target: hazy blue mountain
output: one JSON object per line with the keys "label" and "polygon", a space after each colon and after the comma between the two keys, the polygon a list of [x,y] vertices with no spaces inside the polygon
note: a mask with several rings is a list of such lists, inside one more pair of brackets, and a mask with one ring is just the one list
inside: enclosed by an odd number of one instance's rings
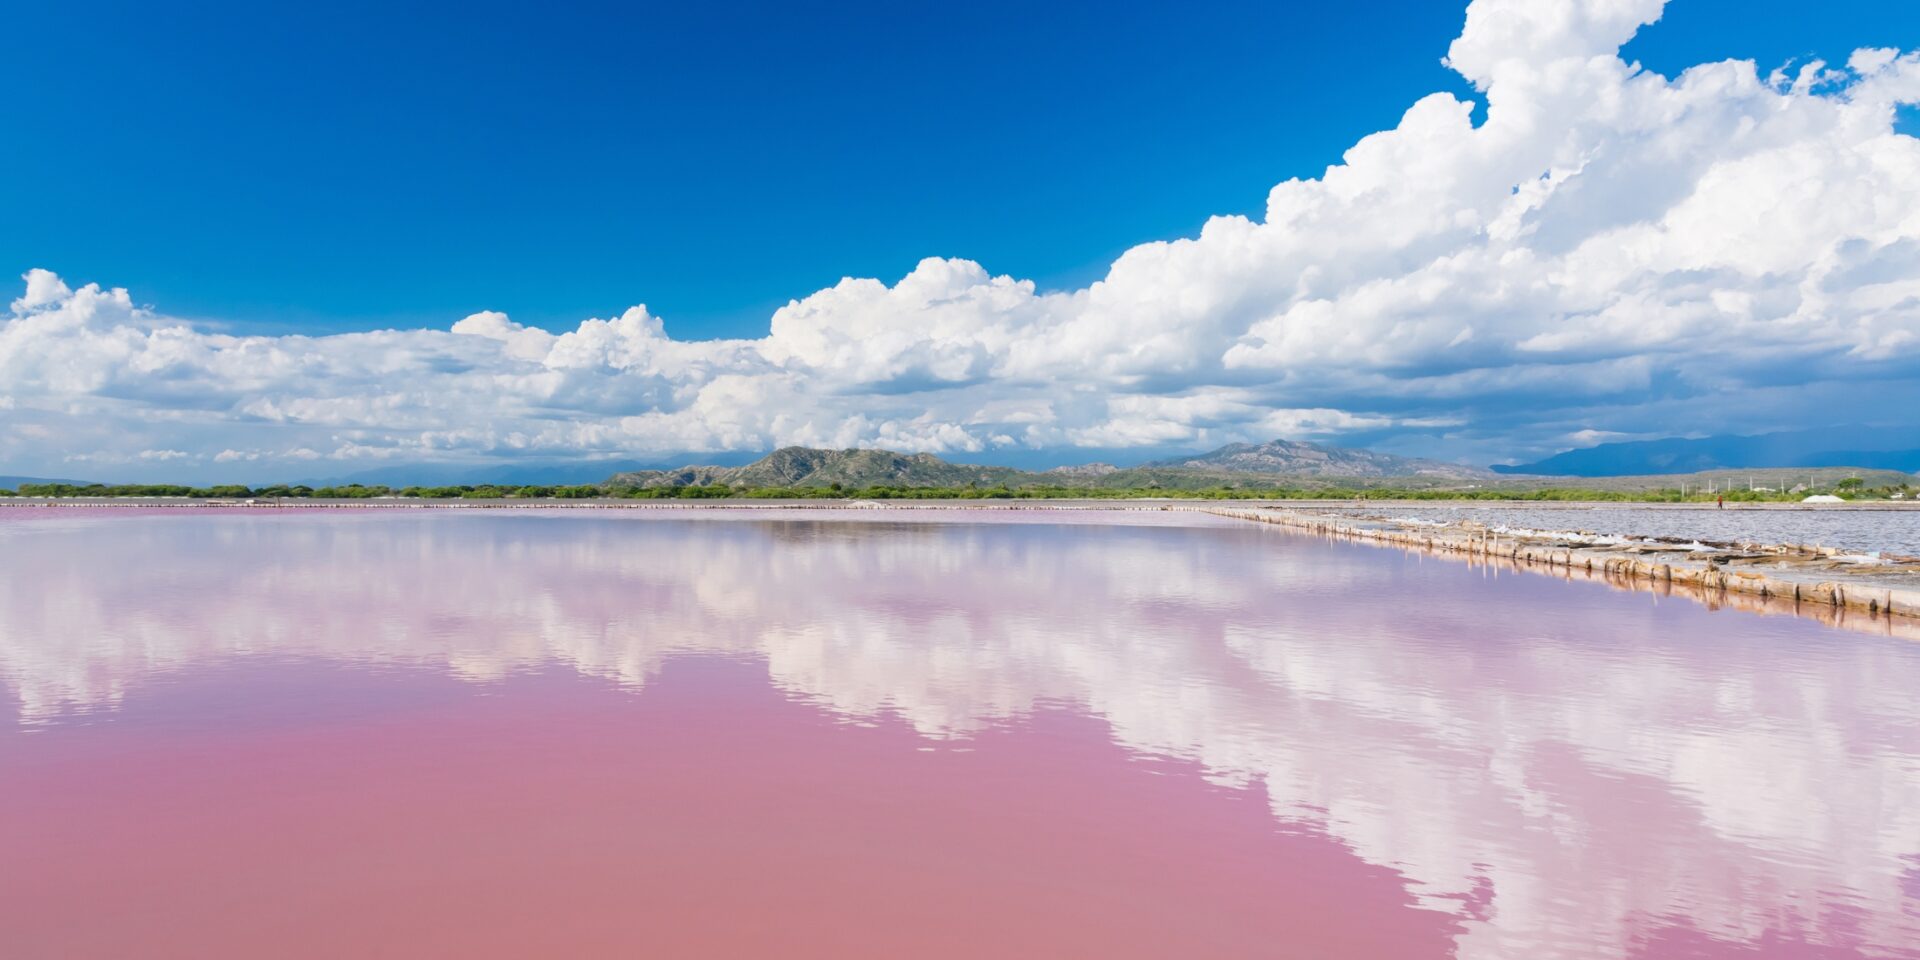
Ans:
{"label": "hazy blue mountain", "polygon": [[0,488],[9,489],[16,489],[20,484],[50,483],[82,485],[86,482],[66,479],[18,476],[0,476]]}
{"label": "hazy blue mountain", "polygon": [[1439,461],[1404,457],[1362,449],[1327,446],[1308,442],[1276,440],[1260,444],[1234,443],[1206,453],[1160,460],[1142,465],[1151,468],[1171,468],[1310,477],[1374,478],[1396,477],[1427,477],[1457,480],[1471,480],[1489,477],[1484,469]]}
{"label": "hazy blue mountain", "polygon": [[[406,486],[411,485],[431,486],[496,484],[503,485],[557,485],[594,484],[605,480],[609,474],[665,468],[673,461],[651,460],[611,460],[545,461],[502,464],[419,464],[390,466],[339,476],[301,480],[309,485],[358,483],[370,485]],[[745,463],[757,455],[749,453],[715,456],[720,463]]]}
{"label": "hazy blue mountain", "polygon": [[1920,429],[1843,426],[1815,431],[1796,431],[1750,436],[1720,436],[1617,442],[1566,451],[1532,463],[1493,466],[1499,473],[1596,477],[1695,472],[1705,470],[1762,467],[1811,467],[1844,466],[1912,472],[1920,471]]}

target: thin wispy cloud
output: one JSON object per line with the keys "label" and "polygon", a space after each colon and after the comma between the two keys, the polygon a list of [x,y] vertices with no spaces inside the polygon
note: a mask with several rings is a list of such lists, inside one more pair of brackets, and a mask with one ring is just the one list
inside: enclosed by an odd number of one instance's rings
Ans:
{"label": "thin wispy cloud", "polygon": [[1619,59],[1620,46],[1662,13],[1661,0],[1474,0],[1446,61],[1484,97],[1484,118],[1448,92],[1420,98],[1391,126],[1356,143],[1320,177],[1275,185],[1262,218],[1213,217],[1196,237],[1133,247],[1090,287],[1050,293],[963,259],[929,258],[897,282],[850,278],[781,307],[758,340],[680,341],[643,306],[557,334],[482,312],[442,327],[317,336],[233,336],[141,304],[131,292],[30,271],[0,335],[0,463],[50,472],[75,461],[154,476],[192,464],[313,473],[313,464],[597,456],[863,444],[961,455],[1011,449],[1199,447],[1241,439],[1367,437],[1407,451],[1493,459],[1542,453],[1590,438],[1813,426],[1867,384],[1879,410],[1920,402],[1920,140],[1896,132],[1897,109],[1920,100],[1920,54],[1866,48],[1843,64],[1807,63],[1772,70],[1742,60],[1703,64],[1668,78]]}

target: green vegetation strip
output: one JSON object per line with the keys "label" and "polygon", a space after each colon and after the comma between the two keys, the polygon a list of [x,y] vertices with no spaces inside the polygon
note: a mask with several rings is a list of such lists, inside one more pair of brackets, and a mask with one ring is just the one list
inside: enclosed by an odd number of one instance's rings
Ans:
{"label": "green vegetation strip", "polygon": [[[1585,501],[1658,503],[1713,502],[1720,496],[1730,502],[1798,502],[1802,493],[1733,490],[1717,496],[1671,489],[1633,491],[1580,488],[1436,490],[1381,487],[1354,489],[1335,486],[1249,488],[1224,486],[1198,489],[1112,488],[1049,485],[932,487],[876,486],[735,487],[722,484],[640,487],[589,485],[555,486],[478,485],[394,487],[354,484],[336,486],[276,485],[255,488],[241,485],[191,486],[159,484],[22,484],[17,491],[0,490],[0,496],[43,498],[161,498],[211,500],[313,499],[340,500],[387,498],[560,500],[611,499],[1061,499],[1305,500],[1545,501]],[[1836,492],[1850,500],[1884,499],[1907,490],[1905,486],[1869,488],[1842,483]]]}

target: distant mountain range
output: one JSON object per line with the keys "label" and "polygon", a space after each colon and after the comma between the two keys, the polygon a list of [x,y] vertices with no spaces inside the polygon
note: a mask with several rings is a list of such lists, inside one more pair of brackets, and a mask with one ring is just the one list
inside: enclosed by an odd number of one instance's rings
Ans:
{"label": "distant mountain range", "polygon": [[79,481],[49,478],[18,476],[0,476],[0,489],[15,489],[22,484],[75,484]]}
{"label": "distant mountain range", "polygon": [[1816,431],[1794,431],[1752,436],[1721,436],[1617,442],[1566,451],[1532,463],[1491,468],[1503,474],[1597,477],[1679,473],[1726,469],[1812,467],[1852,467],[1913,473],[1920,470],[1920,429],[1853,426],[1838,426]]}
{"label": "distant mountain range", "polygon": [[641,470],[618,473],[606,482],[615,488],[708,485],[817,488],[838,485],[850,489],[881,485],[902,487],[1041,486],[1186,489],[1221,486],[1273,487],[1293,484],[1374,486],[1390,482],[1399,486],[1458,486],[1499,479],[1493,473],[1478,468],[1294,441],[1278,440],[1262,444],[1233,444],[1205,454],[1158,461],[1130,468],[1096,464],[1031,471],[1008,467],[955,464],[929,454],[904,454],[882,450],[826,450],[798,447],[783,448],[755,462],[740,466],[689,466],[668,470]]}
{"label": "distant mountain range", "polygon": [[[1920,464],[1920,430],[1839,429],[1751,436],[1610,443],[1561,453],[1533,463],[1487,468],[1291,440],[1230,444],[1206,453],[1173,457],[1126,468],[1099,462],[1040,470],[951,462],[934,455],[867,449],[828,450],[788,446],[746,463],[751,454],[721,455],[716,463],[670,467],[633,461],[559,461],[493,465],[417,464],[304,481],[313,486],[358,483],[387,486],[481,484],[516,485],[605,484],[614,488],[721,485],[752,488],[977,487],[1063,487],[1125,489],[1296,488],[1517,489],[1576,485],[1607,489],[1647,489],[1702,483],[1771,485],[1826,484],[1857,474],[1875,485],[1908,483]],[[36,482],[80,483],[0,475],[0,489]]]}
{"label": "distant mountain range", "polygon": [[[383,467],[341,475],[305,477],[298,481],[311,486],[335,485],[353,483],[388,486],[486,484],[511,485],[565,485],[598,483],[612,473],[659,469],[671,466],[673,461],[662,458],[650,460],[586,460],[532,461],[503,464],[414,464]],[[752,455],[721,455],[722,462],[736,465],[751,459]]]}
{"label": "distant mountain range", "polygon": [[1425,459],[1399,457],[1363,449],[1339,448],[1297,441],[1276,440],[1261,444],[1235,443],[1198,456],[1172,458],[1145,464],[1146,468],[1174,468],[1221,472],[1336,478],[1398,478],[1421,477],[1457,482],[1493,479],[1493,473],[1485,469]]}
{"label": "distant mountain range", "polygon": [[790,447],[779,449],[761,459],[739,467],[693,465],[667,470],[643,470],[618,473],[607,481],[611,485],[629,487],[685,486],[718,484],[755,487],[829,487],[837,483],[849,488],[878,485],[963,487],[971,483],[989,487],[1032,475],[1014,468],[952,464],[930,454],[903,454],[890,451],[858,449],[836,450]]}

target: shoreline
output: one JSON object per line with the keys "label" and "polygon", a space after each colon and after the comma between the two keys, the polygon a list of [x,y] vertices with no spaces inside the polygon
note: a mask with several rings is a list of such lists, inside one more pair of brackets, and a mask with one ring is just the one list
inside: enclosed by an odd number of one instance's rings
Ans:
{"label": "shoreline", "polygon": [[367,508],[479,509],[750,509],[763,507],[837,509],[874,506],[890,509],[1015,509],[1031,506],[1050,509],[1210,509],[1221,506],[1272,509],[1529,509],[1569,512],[1626,508],[1673,511],[1826,512],[1920,512],[1920,499],[1906,501],[1864,500],[1835,503],[1806,503],[1795,501],[1729,501],[1721,508],[1711,501],[1599,500],[1319,498],[1077,497],[883,498],[635,498],[619,497],[523,499],[517,498],[229,498],[111,496],[33,497],[0,497],[0,507],[205,507],[279,509],[358,507]]}
{"label": "shoreline", "polygon": [[[1764,614],[1789,614],[1818,620],[1830,626],[1920,640],[1920,557],[1875,557],[1870,564],[1836,549],[1787,544],[1673,543],[1651,538],[1596,542],[1572,531],[1494,531],[1468,520],[1433,526],[1331,512],[1327,508],[1375,507],[1389,509],[1460,506],[1423,500],[1199,501],[1178,498],[1106,500],[1087,499],[875,500],[782,499],[642,500],[615,498],[567,500],[450,500],[388,499],[242,501],[182,498],[13,498],[0,498],[0,508],[265,511],[364,510],[480,510],[817,511],[1144,512],[1196,513],[1281,527],[1292,532],[1383,547],[1392,547],[1514,570],[1605,583],[1620,589],[1688,597],[1712,608],[1728,607]],[[1830,512],[1917,510],[1920,504],[1870,502],[1834,504],[1742,503],[1729,510]],[[1526,502],[1526,507],[1568,512],[1624,506],[1610,501]],[[1673,510],[1716,510],[1705,504],[1635,504]],[[1485,509],[1514,505],[1506,502],[1478,502]]]}
{"label": "shoreline", "polygon": [[1387,520],[1370,520],[1284,508],[1215,509],[1208,512],[1335,540],[1398,548],[1479,565],[1489,564],[1512,570],[1603,583],[1625,590],[1686,597],[1714,609],[1726,607],[1764,614],[1788,614],[1818,620],[1832,626],[1920,641],[1920,559],[1891,557],[1868,570],[1843,567],[1840,550],[1782,545],[1757,548],[1726,544],[1580,543],[1570,531],[1498,533],[1465,525],[1416,527]]}
{"label": "shoreline", "polygon": [[[663,499],[601,498],[524,500],[512,499],[334,499],[290,498],[274,501],[243,501],[202,498],[69,497],[53,498],[0,498],[0,507],[275,510],[363,509],[540,510],[782,510],[809,509],[842,511],[850,509],[921,510],[1197,510],[1209,503],[1247,504],[1257,501],[1209,501],[1174,498],[1082,499],[994,498],[940,500],[926,499],[873,500],[810,498],[727,499]],[[1320,503],[1347,503],[1337,500]]]}

